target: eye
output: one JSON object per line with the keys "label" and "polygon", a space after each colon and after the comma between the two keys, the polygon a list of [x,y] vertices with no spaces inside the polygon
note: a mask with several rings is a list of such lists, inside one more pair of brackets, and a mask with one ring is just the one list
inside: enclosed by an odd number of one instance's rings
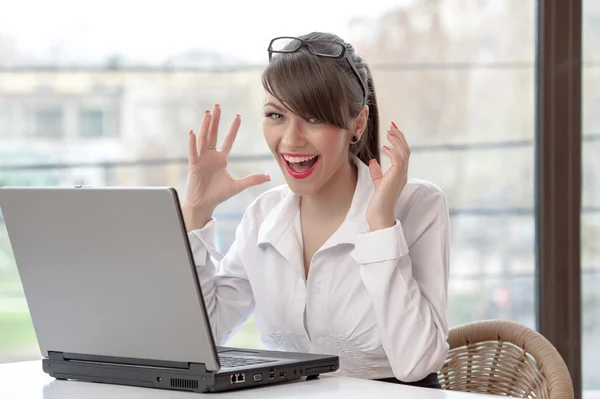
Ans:
{"label": "eye", "polygon": [[280,114],[273,112],[268,112],[264,114],[265,117],[271,119],[275,120],[279,120],[283,119],[283,116]]}

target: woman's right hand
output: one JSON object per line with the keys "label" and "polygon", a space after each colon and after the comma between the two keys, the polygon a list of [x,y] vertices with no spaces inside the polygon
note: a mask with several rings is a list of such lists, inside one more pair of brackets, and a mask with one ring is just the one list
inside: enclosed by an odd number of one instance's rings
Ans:
{"label": "woman's right hand", "polygon": [[236,116],[219,149],[217,149],[218,130],[221,111],[217,103],[212,114],[207,110],[204,115],[197,137],[192,130],[189,134],[188,149],[188,173],[186,193],[182,208],[183,214],[188,232],[205,226],[212,217],[212,213],[219,204],[250,187],[268,182],[270,177],[264,174],[252,174],[240,179],[234,179],[228,172],[226,168],[229,154],[235,140],[241,122],[240,115]]}

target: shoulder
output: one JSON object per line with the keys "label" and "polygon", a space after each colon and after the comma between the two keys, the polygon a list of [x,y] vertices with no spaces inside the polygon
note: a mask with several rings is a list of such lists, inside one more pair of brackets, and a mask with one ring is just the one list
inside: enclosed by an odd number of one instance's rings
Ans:
{"label": "shoulder", "polygon": [[448,206],[446,196],[443,190],[435,184],[429,181],[414,178],[410,178],[403,190],[397,202],[396,213],[404,219],[414,216],[420,218],[437,217],[441,214],[446,217],[448,213]]}
{"label": "shoulder", "polygon": [[435,184],[429,181],[415,178],[409,178],[407,183],[402,193],[403,196],[407,195],[416,199],[426,197],[432,196],[445,198],[445,194],[441,188]]}

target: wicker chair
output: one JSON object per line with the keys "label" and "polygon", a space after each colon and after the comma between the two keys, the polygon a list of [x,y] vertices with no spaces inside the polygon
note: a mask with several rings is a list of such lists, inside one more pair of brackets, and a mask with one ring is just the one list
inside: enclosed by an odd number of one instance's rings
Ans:
{"label": "wicker chair", "polygon": [[522,398],[573,399],[574,395],[571,378],[563,359],[553,345],[539,333],[527,327],[511,321],[490,320],[471,323],[451,329],[448,340],[450,351],[443,367],[439,374],[440,383],[444,389],[449,390],[484,393]]}

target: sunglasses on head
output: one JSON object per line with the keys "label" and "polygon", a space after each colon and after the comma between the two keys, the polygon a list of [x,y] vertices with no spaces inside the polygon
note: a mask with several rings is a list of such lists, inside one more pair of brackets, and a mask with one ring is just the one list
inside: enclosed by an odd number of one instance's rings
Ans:
{"label": "sunglasses on head", "polygon": [[293,53],[299,51],[302,47],[306,47],[311,54],[318,57],[337,59],[345,58],[356,77],[357,77],[362,89],[364,97],[364,104],[367,104],[367,88],[347,50],[346,46],[337,42],[329,40],[312,40],[308,41],[293,37],[278,37],[271,40],[268,49],[270,63],[274,54],[281,53]]}

